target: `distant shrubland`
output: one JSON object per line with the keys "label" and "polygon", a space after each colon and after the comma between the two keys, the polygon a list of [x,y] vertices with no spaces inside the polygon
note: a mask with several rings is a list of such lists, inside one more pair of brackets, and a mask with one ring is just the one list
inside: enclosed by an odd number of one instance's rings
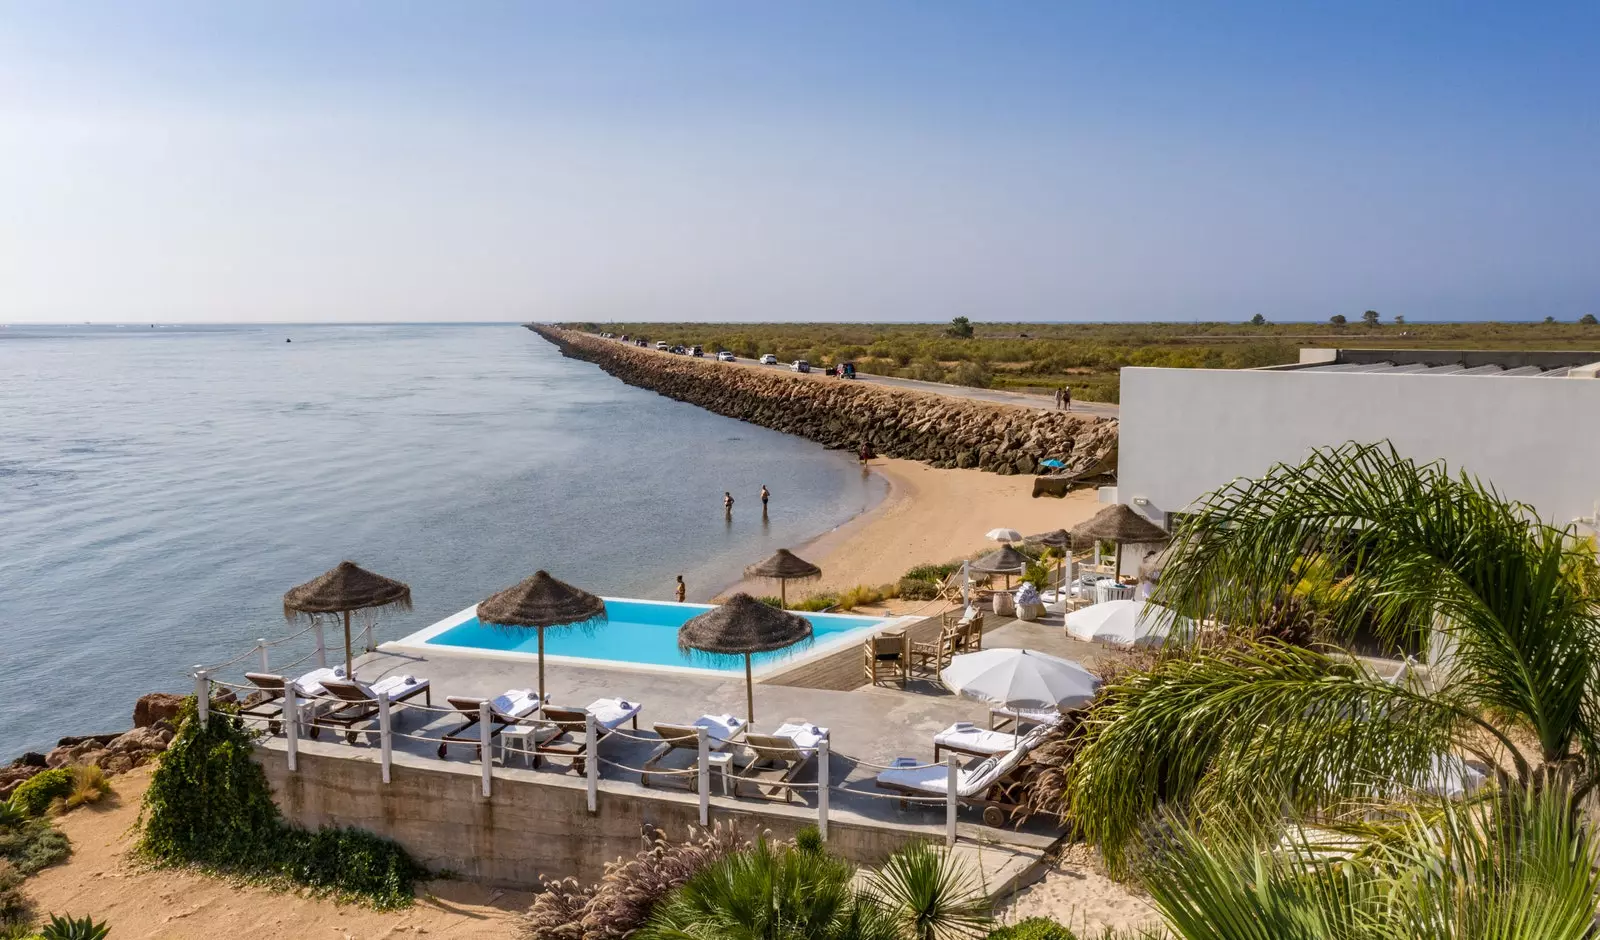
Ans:
{"label": "distant shrubland", "polygon": [[1331,323],[1252,323],[1244,316],[1239,323],[1082,323],[1066,324],[970,323],[970,338],[949,323],[905,324],[779,323],[748,324],[583,322],[562,324],[576,329],[609,332],[704,347],[708,355],[725,348],[746,359],[772,352],[783,363],[803,358],[820,367],[851,360],[865,372],[983,387],[1051,390],[1069,384],[1076,399],[1119,401],[1118,371],[1126,365],[1201,368],[1246,368],[1297,361],[1300,346],[1407,348],[1578,349],[1600,346],[1600,327],[1591,322],[1551,323],[1406,323],[1381,313],[1375,326],[1364,322],[1364,311],[1351,311],[1342,326]]}

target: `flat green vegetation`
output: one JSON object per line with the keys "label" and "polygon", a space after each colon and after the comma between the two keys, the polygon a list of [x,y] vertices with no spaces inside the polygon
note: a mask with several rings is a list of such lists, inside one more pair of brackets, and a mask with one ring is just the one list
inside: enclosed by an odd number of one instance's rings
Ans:
{"label": "flat green vegetation", "polygon": [[1070,385],[1075,400],[1119,401],[1118,371],[1125,366],[1238,369],[1296,362],[1300,347],[1561,350],[1600,348],[1600,325],[1589,323],[1397,323],[1385,315],[1376,326],[1366,324],[1357,310],[1342,327],[1329,323],[971,323],[971,337],[953,335],[964,331],[950,324],[786,323],[565,323],[564,327],[705,347],[707,357],[724,348],[747,360],[771,352],[782,364],[804,358],[818,367],[851,360],[864,372],[974,386],[1049,392]]}

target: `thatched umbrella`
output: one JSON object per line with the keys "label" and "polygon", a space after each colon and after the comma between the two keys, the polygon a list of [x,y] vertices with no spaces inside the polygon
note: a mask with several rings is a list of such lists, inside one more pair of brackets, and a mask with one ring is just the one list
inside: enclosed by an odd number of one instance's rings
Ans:
{"label": "thatched umbrella", "polygon": [[323,614],[343,614],[345,653],[345,676],[353,678],[353,659],[351,645],[351,613],[356,610],[389,608],[403,610],[411,610],[411,592],[408,585],[374,573],[346,560],[327,572],[286,592],[283,599],[285,618],[292,620],[298,616],[305,616],[311,619]]}
{"label": "thatched umbrella", "polygon": [[1116,570],[1120,574],[1122,547],[1128,543],[1156,543],[1169,541],[1170,535],[1166,531],[1141,515],[1125,504],[1114,504],[1099,512],[1095,516],[1073,528],[1071,534],[1075,540],[1082,542],[1112,541],[1117,545]]}
{"label": "thatched umbrella", "polygon": [[[1064,529],[1058,529],[1050,532],[1029,536],[1024,539],[1025,543],[1039,545],[1060,550],[1064,556],[1069,556],[1074,543],[1071,533]],[[1058,561],[1056,581],[1059,585],[1061,578],[1061,565]]]}
{"label": "thatched umbrella", "polygon": [[822,573],[819,567],[798,557],[786,549],[779,549],[772,556],[760,563],[746,567],[745,572],[746,577],[777,579],[780,583],[780,604],[786,609],[786,584],[788,580],[812,580],[820,577]]}
{"label": "thatched umbrella", "polygon": [[538,706],[543,709],[545,692],[544,638],[546,629],[575,627],[590,628],[605,623],[607,615],[603,600],[553,577],[543,570],[512,587],[492,595],[477,605],[476,614],[480,623],[509,628],[536,629],[538,637]]}
{"label": "thatched umbrella", "polygon": [[979,558],[971,564],[971,570],[987,573],[1001,573],[1006,575],[1008,589],[1011,575],[1022,573],[1030,559],[1008,543],[1000,549]]}
{"label": "thatched umbrella", "polygon": [[752,654],[782,649],[811,640],[812,623],[800,615],[771,607],[744,593],[737,593],[721,605],[684,623],[678,634],[679,649],[685,653],[695,652],[713,657],[743,656],[747,685],[747,720],[753,721],[753,685],[751,661]]}

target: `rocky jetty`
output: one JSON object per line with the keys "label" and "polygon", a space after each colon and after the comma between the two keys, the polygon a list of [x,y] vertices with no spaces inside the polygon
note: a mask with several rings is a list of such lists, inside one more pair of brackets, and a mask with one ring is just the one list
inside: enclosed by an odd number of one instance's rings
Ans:
{"label": "rocky jetty", "polygon": [[832,448],[855,449],[865,440],[881,455],[916,460],[941,468],[975,468],[1001,474],[1038,473],[1040,460],[1055,458],[1066,463],[1065,475],[1082,479],[1115,472],[1118,424],[1115,420],[977,401],[826,377],[799,375],[780,368],[757,369],[662,353],[575,331],[532,324],[529,328],[560,348],[566,356],[591,362],[624,382],[731,417],[806,438]]}

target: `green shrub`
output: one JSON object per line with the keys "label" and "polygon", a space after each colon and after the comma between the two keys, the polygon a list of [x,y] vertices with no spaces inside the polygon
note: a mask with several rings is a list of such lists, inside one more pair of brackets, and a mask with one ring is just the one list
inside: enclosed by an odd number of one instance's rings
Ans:
{"label": "green shrub", "polygon": [[822,852],[825,846],[819,830],[816,826],[809,825],[799,829],[796,833],[794,842],[797,849],[807,852]]}
{"label": "green shrub", "polygon": [[897,592],[900,598],[910,600],[934,600],[940,595],[940,587],[937,582],[906,577],[898,581]]}
{"label": "green shrub", "polygon": [[29,816],[36,817],[45,815],[53,800],[66,797],[73,791],[74,781],[72,770],[65,768],[54,768],[42,771],[20,784],[10,798],[11,806]]}
{"label": "green shrub", "polygon": [[770,607],[781,609],[783,608],[783,603],[781,598],[777,596],[763,596],[756,598],[759,602]]}
{"label": "green shrub", "polygon": [[961,562],[957,561],[934,565],[920,565],[912,568],[905,572],[902,579],[920,580],[939,583],[961,567]]}
{"label": "green shrub", "polygon": [[1008,926],[997,927],[989,932],[987,940],[1078,940],[1078,935],[1069,928],[1049,918],[1043,917],[1030,917]]}
{"label": "green shrub", "polygon": [[824,593],[810,596],[798,602],[791,603],[790,610],[802,612],[820,612],[836,606],[839,598],[834,594]]}
{"label": "green shrub", "polygon": [[362,830],[326,828],[310,831],[286,823],[280,816],[261,767],[252,760],[253,735],[227,707],[213,710],[207,728],[198,725],[192,697],[181,709],[178,730],[151,780],[140,815],[139,853],[156,863],[192,865],[223,873],[283,881],[341,897],[363,900],[379,908],[405,906],[413,898],[413,883],[427,874],[398,844]]}
{"label": "green shrub", "polygon": [[22,933],[26,933],[31,926],[33,909],[31,902],[21,888],[26,876],[8,861],[0,860],[0,929]]}
{"label": "green shrub", "polygon": [[52,915],[50,922],[43,927],[40,933],[41,940],[103,940],[109,932],[109,927],[105,922],[96,923],[89,915],[79,919]]}
{"label": "green shrub", "polygon": [[30,875],[67,857],[70,853],[70,843],[66,836],[56,830],[49,819],[41,817],[27,819],[13,825],[0,827],[0,859],[14,866],[24,876]]}

